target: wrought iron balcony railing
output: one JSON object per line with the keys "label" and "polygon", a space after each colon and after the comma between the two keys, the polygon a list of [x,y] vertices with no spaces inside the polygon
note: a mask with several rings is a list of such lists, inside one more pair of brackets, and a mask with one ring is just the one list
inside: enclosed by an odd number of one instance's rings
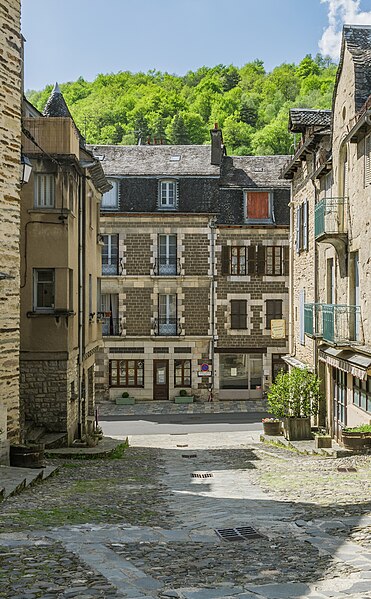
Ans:
{"label": "wrought iron balcony railing", "polygon": [[179,276],[181,273],[181,269],[180,260],[179,258],[173,261],[164,261],[156,259],[153,270],[153,274],[156,276]]}
{"label": "wrought iron balcony railing", "polygon": [[361,317],[360,306],[356,306],[329,304],[306,304],[304,308],[304,332],[309,336],[316,337],[320,337],[326,342],[337,345],[347,345],[353,342],[360,342],[360,335]]}
{"label": "wrought iron balcony railing", "polygon": [[105,275],[118,275],[119,273],[119,266],[118,261],[117,263],[109,264],[102,264],[102,274]]}
{"label": "wrought iron balcony railing", "polygon": [[180,318],[173,318],[162,317],[154,319],[154,327],[153,325],[155,335],[164,336],[177,336],[181,334]]}
{"label": "wrought iron balcony railing", "polygon": [[347,234],[347,213],[348,203],[347,198],[341,197],[339,198],[333,197],[324,198],[317,203],[315,207],[315,237],[317,241],[330,237]]}

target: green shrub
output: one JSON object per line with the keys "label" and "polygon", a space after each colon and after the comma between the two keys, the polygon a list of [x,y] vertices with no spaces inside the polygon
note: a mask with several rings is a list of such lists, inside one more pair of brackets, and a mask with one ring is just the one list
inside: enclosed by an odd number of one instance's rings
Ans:
{"label": "green shrub", "polygon": [[182,389],[179,392],[179,396],[184,397],[186,397],[188,394],[186,390]]}
{"label": "green shrub", "polygon": [[122,398],[126,398],[130,397],[129,393],[125,391],[125,392],[122,393]]}
{"label": "green shrub", "polygon": [[360,425],[356,427],[348,428],[344,428],[343,431],[346,432],[367,432],[371,433],[371,424],[363,424],[365,425]]}
{"label": "green shrub", "polygon": [[310,372],[306,369],[293,368],[290,372],[280,372],[277,376],[268,393],[268,404],[269,412],[278,418],[295,417],[306,417],[318,414],[321,396],[320,387],[320,380],[316,374]]}

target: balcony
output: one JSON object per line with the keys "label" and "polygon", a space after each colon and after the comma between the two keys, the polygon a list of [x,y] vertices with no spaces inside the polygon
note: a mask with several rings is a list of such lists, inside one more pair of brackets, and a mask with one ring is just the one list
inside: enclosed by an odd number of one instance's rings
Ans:
{"label": "balcony", "polygon": [[120,320],[117,318],[113,318],[109,316],[108,317],[104,317],[99,320],[102,322],[102,336],[106,337],[113,336],[120,336],[121,334]]}
{"label": "balcony", "polygon": [[153,329],[154,327],[154,334],[160,336],[179,336],[181,333],[180,319],[176,318],[161,317],[155,319]]}
{"label": "balcony", "polygon": [[316,241],[327,241],[334,236],[347,236],[347,228],[346,224],[347,220],[347,209],[348,203],[347,198],[340,198],[330,197],[328,198],[324,198],[317,203],[315,207],[315,235]]}
{"label": "balcony", "polygon": [[111,264],[102,264],[102,275],[108,275],[110,276],[119,274],[119,268],[118,263],[115,263]]}
{"label": "balcony", "polygon": [[181,274],[181,270],[180,259],[172,261],[160,261],[156,260],[154,265],[153,272],[154,276],[178,276]]}
{"label": "balcony", "polygon": [[320,337],[326,342],[336,345],[349,345],[350,343],[359,342],[360,338],[360,306],[355,306],[328,304],[305,304],[304,311],[304,330],[305,334],[311,337]]}

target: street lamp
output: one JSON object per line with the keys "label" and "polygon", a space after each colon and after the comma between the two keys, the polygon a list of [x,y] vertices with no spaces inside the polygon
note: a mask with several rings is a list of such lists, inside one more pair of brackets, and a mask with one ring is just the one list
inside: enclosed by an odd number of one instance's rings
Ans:
{"label": "street lamp", "polygon": [[21,157],[21,184],[24,184],[29,182],[30,177],[32,170],[32,164],[29,158],[26,156],[22,154]]}

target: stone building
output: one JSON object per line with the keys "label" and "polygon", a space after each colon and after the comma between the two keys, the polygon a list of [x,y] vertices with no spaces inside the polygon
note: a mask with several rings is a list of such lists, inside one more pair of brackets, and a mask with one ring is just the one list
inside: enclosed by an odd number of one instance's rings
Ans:
{"label": "stone building", "polygon": [[23,151],[32,162],[32,174],[29,182],[22,191],[21,232],[21,407],[26,432],[35,427],[46,433],[60,433],[56,438],[63,442],[71,443],[75,438],[91,431],[94,423],[95,387],[95,356],[101,344],[101,326],[97,319],[97,295],[101,253],[99,242],[99,209],[102,193],[110,189],[100,164],[88,150],[70,114],[60,90],[56,85],[41,116],[26,105],[23,120]]}
{"label": "stone building", "polygon": [[[286,182],[277,180],[283,161],[282,157],[246,158],[226,158],[220,129],[213,129],[211,146],[93,146],[93,154],[99,158],[113,189],[103,197],[101,219],[102,258],[101,313],[105,349],[97,364],[97,390],[100,398],[113,400],[127,390],[138,400],[173,400],[181,388],[205,401],[212,386],[216,397],[258,399],[262,397],[264,382],[270,380],[274,353],[277,369],[281,354],[287,352],[286,339],[271,340],[269,328],[272,317],[278,321],[287,318],[287,266],[289,189]],[[261,247],[265,251],[270,270],[257,270],[258,258],[262,259]],[[247,201],[252,212],[248,219]]]}
{"label": "stone building", "polygon": [[[19,289],[20,265],[19,254],[21,159],[21,46],[20,23],[20,0],[10,0],[0,5],[0,53],[1,57],[0,76],[0,134],[1,138],[0,151],[0,242],[1,246],[0,259],[0,445],[6,447],[8,441],[17,442],[20,434],[19,419],[19,346],[20,342],[19,317],[20,294]],[[7,449],[0,457],[0,461],[6,461]]]}
{"label": "stone building", "polygon": [[[297,214],[301,199],[307,194],[309,205],[307,220],[307,236],[309,247],[304,249],[305,257],[293,255],[294,268],[292,284],[294,311],[293,328],[295,337],[300,336],[300,343],[291,347],[293,355],[316,368],[321,376],[326,400],[327,426],[334,437],[340,440],[343,427],[367,423],[371,421],[371,371],[370,286],[369,227],[371,171],[371,98],[371,26],[344,26],[341,54],[333,98],[331,138],[327,132],[320,142],[312,146],[312,154],[308,159],[316,166],[312,173],[312,191],[308,180],[307,191],[300,187],[301,168],[294,169],[295,156],[286,169],[286,176],[293,178],[293,202]],[[307,278],[309,291],[298,306],[297,297],[303,287],[299,277],[304,261],[308,261]],[[294,235],[295,220],[292,226],[292,243],[298,245],[298,228]],[[300,320],[295,320],[295,311],[299,308]]]}

